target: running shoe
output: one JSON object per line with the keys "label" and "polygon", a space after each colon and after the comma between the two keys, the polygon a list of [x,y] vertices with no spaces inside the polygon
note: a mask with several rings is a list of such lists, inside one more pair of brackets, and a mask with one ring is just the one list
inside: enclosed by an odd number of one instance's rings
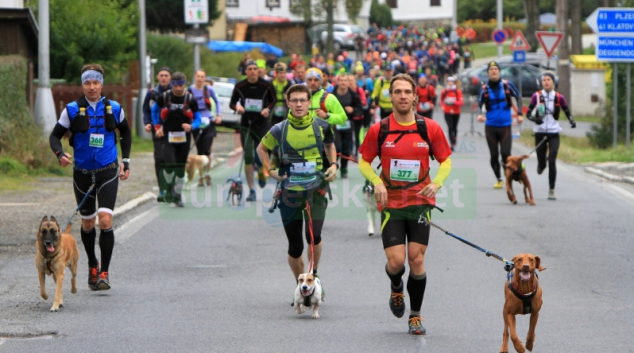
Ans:
{"label": "running shoe", "polygon": [[555,193],[554,194],[554,189],[550,189],[549,192],[548,196],[548,200],[556,200]]}
{"label": "running shoe", "polygon": [[538,165],[537,170],[538,175],[541,175],[545,169],[546,168],[540,168]]}
{"label": "running shoe", "polygon": [[89,266],[88,284],[90,289],[93,290],[97,290],[97,284],[98,280],[99,268],[98,266],[94,267]]}
{"label": "running shoe", "polygon": [[185,206],[185,204],[179,199],[180,200],[175,200],[173,201],[175,202],[171,203],[171,207],[180,208],[184,208]]}
{"label": "running shoe", "polygon": [[166,191],[164,190],[162,191],[161,191],[157,198],[157,202],[166,202],[165,198],[166,196]]}
{"label": "running shoe", "polygon": [[256,195],[255,190],[250,190],[249,196],[246,199],[246,201],[252,201],[250,202],[256,201]]}
{"label": "running shoe", "polygon": [[111,287],[109,281],[108,273],[107,271],[105,272],[100,272],[99,274],[99,278],[96,286],[98,290],[109,290]]}
{"label": "running shoe", "polygon": [[391,310],[394,316],[398,317],[399,318],[403,317],[405,310],[405,305],[402,299],[406,296],[402,293],[396,292],[392,292],[390,297],[389,304]]}
{"label": "running shoe", "polygon": [[263,168],[259,168],[257,175],[258,183],[261,188],[263,188],[265,187],[267,182],[267,178],[265,177]]}
{"label": "running shoe", "polygon": [[423,319],[419,316],[410,316],[409,321],[408,319],[409,332],[410,334],[419,335],[423,335],[426,333],[426,329],[422,326],[421,321],[425,319]]}
{"label": "running shoe", "polygon": [[496,189],[500,189],[502,188],[504,183],[503,182],[502,180],[498,180],[494,185],[495,190]]}

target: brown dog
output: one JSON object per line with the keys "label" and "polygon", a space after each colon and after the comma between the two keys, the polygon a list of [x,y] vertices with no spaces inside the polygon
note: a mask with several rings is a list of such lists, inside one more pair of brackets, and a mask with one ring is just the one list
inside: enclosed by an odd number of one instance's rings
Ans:
{"label": "brown dog", "polygon": [[77,293],[76,280],[79,251],[75,240],[71,233],[72,226],[69,223],[63,235],[55,218],[51,216],[49,221],[48,216],[44,216],[41,222],[38,232],[36,245],[37,249],[35,264],[39,274],[40,289],[41,297],[45,300],[49,299],[45,289],[45,275],[52,275],[56,285],[55,297],[50,312],[57,312],[59,307],[63,307],[62,285],[63,285],[65,266],[69,267],[72,275],[71,282],[71,293]]}
{"label": "brown dog", "polygon": [[512,188],[512,181],[514,180],[525,186],[523,190],[526,202],[531,205],[535,205],[531,185],[522,161],[530,157],[527,155],[522,156],[511,156],[507,157],[506,170],[506,189],[509,200],[514,204],[516,204],[517,200]]}
{"label": "brown dog", "polygon": [[[542,289],[538,282],[536,270],[542,271],[546,269],[541,266],[540,257],[527,253],[520,254],[513,258],[514,269],[508,281],[505,285],[505,302],[503,311],[504,325],[503,341],[500,352],[508,353],[509,330],[511,339],[516,351],[521,353],[525,353],[525,348],[531,351],[535,340],[535,329],[542,303]],[[524,315],[531,314],[529,328],[526,340],[526,347],[524,347],[516,332],[516,321],[515,316],[519,314]]]}

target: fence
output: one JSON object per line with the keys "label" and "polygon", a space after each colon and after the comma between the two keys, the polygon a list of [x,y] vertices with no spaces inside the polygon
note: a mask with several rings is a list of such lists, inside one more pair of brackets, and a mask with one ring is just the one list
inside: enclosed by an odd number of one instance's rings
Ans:
{"label": "fence", "polygon": [[[126,119],[131,129],[133,123],[132,98],[137,96],[138,91],[134,90],[128,85],[104,85],[102,89],[102,95],[121,104],[121,106],[126,115]],[[56,116],[59,117],[59,116],[67,104],[80,98],[83,94],[82,87],[79,85],[55,84],[52,88],[52,93],[56,111]]]}

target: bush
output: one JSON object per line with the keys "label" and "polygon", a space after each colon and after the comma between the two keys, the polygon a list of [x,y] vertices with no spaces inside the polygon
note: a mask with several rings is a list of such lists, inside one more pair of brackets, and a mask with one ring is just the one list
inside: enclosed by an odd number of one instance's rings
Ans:
{"label": "bush", "polygon": [[[497,27],[497,21],[485,22],[479,22],[467,21],[461,24],[462,28],[469,26],[476,32],[476,36],[473,42],[479,43],[492,41],[492,33]],[[512,37],[515,31],[520,30],[524,33],[526,33],[526,24],[514,22],[504,22],[503,27],[507,32],[508,38]],[[584,22],[582,25],[582,34],[592,33],[592,30]],[[553,26],[549,24],[540,24],[539,31],[548,31]]]}
{"label": "bush", "polygon": [[[186,43],[182,37],[167,35],[147,35],[147,50],[153,58],[158,59],[156,69],[167,65],[173,72],[180,71],[186,74],[190,81],[193,76],[193,45]],[[237,66],[245,55],[242,53],[213,53],[206,47],[203,44],[200,49],[201,59],[201,66],[206,72],[208,76],[238,78]],[[258,52],[252,52],[251,58],[265,58]]]}
{"label": "bush", "polygon": [[0,56],[0,86],[5,87],[11,87],[11,89],[5,89],[0,96],[0,143],[0,157],[2,161],[0,169],[4,172],[37,174],[48,171],[57,166],[57,160],[51,152],[47,141],[43,136],[42,127],[35,123],[27,107],[26,92],[26,59],[18,56]]}
{"label": "bush", "polygon": [[[614,84],[606,84],[606,101],[597,110],[601,119],[600,123],[592,125],[591,131],[586,134],[593,146],[604,149],[612,147],[613,143],[613,106]],[[626,64],[618,64],[618,108],[617,131],[617,143],[624,143],[626,134],[626,114],[625,116],[627,98],[626,93]],[[634,136],[634,123],[631,123],[630,130],[631,136]]]}

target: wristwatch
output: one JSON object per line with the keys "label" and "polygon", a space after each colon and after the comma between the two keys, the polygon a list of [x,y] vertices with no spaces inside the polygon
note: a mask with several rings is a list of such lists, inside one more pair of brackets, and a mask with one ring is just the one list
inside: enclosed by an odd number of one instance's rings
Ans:
{"label": "wristwatch", "polygon": [[329,113],[327,113],[327,119],[330,118],[331,114]]}
{"label": "wristwatch", "polygon": [[339,163],[335,162],[329,163],[332,165],[336,165],[338,170],[340,169]]}

